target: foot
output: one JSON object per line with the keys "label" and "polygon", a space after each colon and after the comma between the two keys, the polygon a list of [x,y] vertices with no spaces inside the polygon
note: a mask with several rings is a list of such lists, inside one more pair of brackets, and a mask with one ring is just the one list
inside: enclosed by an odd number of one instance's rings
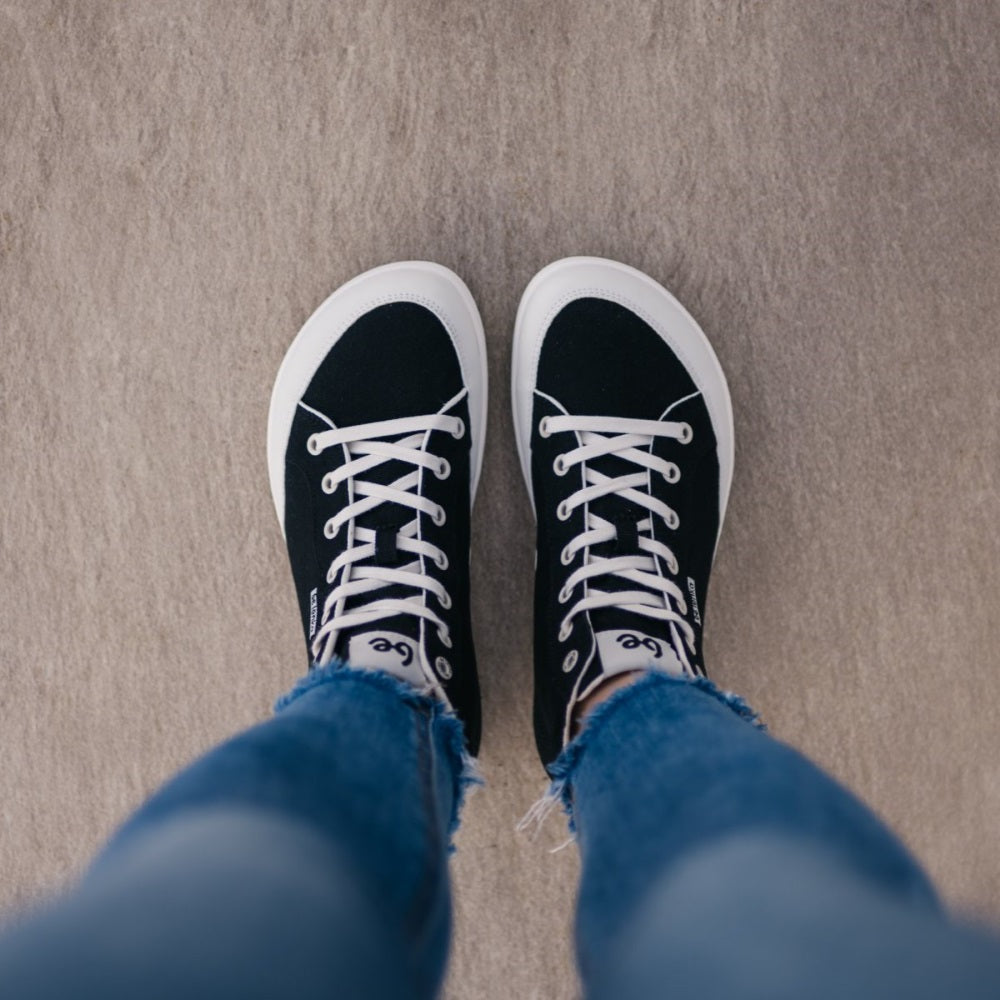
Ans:
{"label": "foot", "polygon": [[482,462],[487,393],[484,335],[480,318],[468,289],[452,271],[428,262],[403,262],[369,270],[334,292],[309,319],[285,355],[273,390],[268,423],[268,459],[271,490],[287,544],[311,667],[346,661],[351,667],[384,671],[449,704],[463,720],[470,752],[477,753],[480,733],[480,703],[469,611],[469,520]]}
{"label": "foot", "polygon": [[548,766],[572,736],[576,711],[613,678],[651,669],[686,678],[705,674],[701,650],[707,586],[730,487],[733,463],[733,420],[727,384],[715,354],[698,325],[668,291],[641,272],[615,262],[593,258],[570,258],[552,264],[535,277],[523,295],[516,322],[512,378],[514,419],[519,455],[538,523],[535,592],[535,734],[542,761]]}

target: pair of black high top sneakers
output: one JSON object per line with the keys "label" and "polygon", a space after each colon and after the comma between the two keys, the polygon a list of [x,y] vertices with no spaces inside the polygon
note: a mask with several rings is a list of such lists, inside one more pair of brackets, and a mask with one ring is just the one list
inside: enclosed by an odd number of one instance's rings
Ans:
{"label": "pair of black high top sneakers", "polygon": [[[649,668],[684,677],[704,674],[701,651],[706,592],[733,471],[733,421],[727,385],[711,346],[693,319],[663,287],[631,267],[597,258],[568,258],[543,269],[525,290],[516,321],[512,374],[512,399],[519,457],[537,518],[535,598],[535,733],[542,762],[549,766],[572,735],[574,707],[611,676]],[[464,722],[469,752],[479,752],[480,708],[469,599],[470,512],[482,463],[487,397],[486,355],[482,323],[468,288],[449,269],[423,261],[377,267],[342,286],[310,318],[287,352],[274,386],[267,432],[271,489],[286,539],[311,666],[339,663],[387,672],[448,704]]]}

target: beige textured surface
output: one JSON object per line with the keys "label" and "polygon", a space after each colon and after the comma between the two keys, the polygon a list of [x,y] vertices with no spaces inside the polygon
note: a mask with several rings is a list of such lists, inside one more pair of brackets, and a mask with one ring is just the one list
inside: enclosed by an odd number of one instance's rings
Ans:
{"label": "beige textured surface", "polygon": [[512,830],[542,784],[529,733],[531,521],[514,454],[506,371],[518,294],[536,269],[566,253],[608,254],[666,281],[705,327],[729,376],[737,420],[737,465],[732,503],[717,562],[709,618],[709,664],[719,681],[748,695],[773,726],[858,790],[897,826],[955,904],[1000,918],[1000,613],[1000,354],[999,5],[982,2],[625,2],[382,0],[303,3],[0,1],[0,843],[0,903],[17,904],[68,878],[143,794],[211,743],[261,716],[302,664],[291,584],[265,478],[266,401],[278,362],[301,322],[331,289],[364,268],[400,257],[437,259],[462,273],[480,302],[488,332],[493,393],[474,562],[475,606],[485,699],[484,768],[491,786],[470,802],[456,863],[458,928],[449,991],[453,998],[567,998],[575,851],[544,852],[563,838],[556,822],[532,845]]}

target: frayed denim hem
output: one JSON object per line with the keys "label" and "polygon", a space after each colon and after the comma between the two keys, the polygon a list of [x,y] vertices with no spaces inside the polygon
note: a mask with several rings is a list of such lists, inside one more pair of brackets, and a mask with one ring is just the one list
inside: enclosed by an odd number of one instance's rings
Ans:
{"label": "frayed denim hem", "polygon": [[718,700],[743,720],[763,732],[767,732],[767,727],[757,712],[741,697],[732,692],[724,691],[706,677],[682,678],[671,676],[658,671],[651,671],[642,678],[616,692],[592,711],[581,731],[562,751],[557,759],[546,768],[551,780],[547,790],[516,826],[519,831],[536,833],[554,807],[560,803],[568,819],[568,825],[572,840],[576,833],[572,796],[572,777],[590,742],[622,705],[641,695],[647,688],[662,684],[690,685]]}
{"label": "frayed denim hem", "polygon": [[354,668],[341,659],[334,659],[329,664],[311,669],[308,674],[298,680],[291,690],[278,698],[274,705],[274,712],[279,713],[314,688],[331,683],[359,683],[368,684],[399,697],[404,703],[416,709],[428,712],[432,728],[438,726],[443,727],[443,741],[454,778],[453,803],[447,832],[449,853],[454,853],[453,836],[460,824],[461,811],[470,788],[485,784],[476,759],[466,751],[463,723],[451,709],[436,698],[421,693],[405,682],[384,671]]}

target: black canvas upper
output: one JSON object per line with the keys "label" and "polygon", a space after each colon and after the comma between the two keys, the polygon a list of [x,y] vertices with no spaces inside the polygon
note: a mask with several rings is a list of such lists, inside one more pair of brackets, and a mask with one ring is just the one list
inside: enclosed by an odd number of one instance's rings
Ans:
{"label": "black canvas upper", "polygon": [[[603,673],[594,634],[608,630],[629,630],[651,650],[669,642],[669,623],[618,608],[600,608],[576,615],[568,641],[558,641],[558,629],[568,609],[583,593],[581,583],[567,603],[559,603],[558,594],[570,574],[582,564],[585,550],[578,552],[569,567],[559,561],[563,547],[585,529],[586,507],[578,506],[564,523],[555,516],[558,504],[584,485],[584,467],[578,464],[561,477],[552,469],[556,457],[578,447],[577,433],[570,431],[541,436],[538,425],[543,416],[598,416],[688,422],[694,434],[689,444],[663,437],[653,438],[652,453],[678,465],[682,478],[672,485],[656,474],[649,476],[653,494],[679,514],[679,529],[670,531],[662,519],[619,495],[604,496],[590,503],[592,512],[616,525],[617,538],[593,547],[594,556],[637,555],[638,522],[650,517],[655,537],[671,548],[679,564],[676,577],[658,556],[659,571],[678,585],[687,597],[686,616],[696,635],[696,652],[688,657],[696,671],[703,672],[701,641],[706,594],[719,524],[719,467],[715,436],[707,408],[688,370],[655,330],[625,306],[599,298],[580,298],[562,308],[544,336],[538,363],[531,426],[531,473],[538,524],[535,599],[535,735],[542,761],[548,766],[562,749],[566,711],[575,690],[582,691]],[[591,467],[611,477],[637,471],[635,465],[613,455],[597,459]],[[590,582],[601,591],[635,589],[635,585],[611,574]],[[578,653],[574,669],[562,669],[570,649]]]}
{"label": "black canvas upper", "polygon": [[[404,302],[379,306],[358,319],[335,344],[316,371],[293,418],[285,459],[285,533],[309,657],[312,665],[311,640],[321,623],[324,600],[338,581],[327,582],[327,570],[347,544],[346,524],[332,540],[324,535],[324,524],[349,503],[347,480],[328,495],[321,490],[322,477],[347,461],[342,447],[331,447],[314,456],[306,446],[310,435],[328,430],[330,425],[310,411],[320,411],[340,429],[395,418],[435,414],[450,400],[460,397],[444,413],[462,418],[466,432],[457,440],[449,431],[431,431],[427,451],[448,461],[452,472],[445,480],[424,469],[419,493],[446,510],[446,522],[439,527],[429,515],[386,501],[356,519],[356,525],[376,530],[376,562],[394,567],[419,558],[396,549],[396,530],[417,517],[421,537],[445,552],[449,564],[442,570],[431,559],[423,559],[423,572],[441,582],[453,601],[450,611],[429,591],[425,598],[432,609],[449,627],[452,647],[443,644],[434,625],[402,613],[382,620],[376,625],[347,628],[337,638],[336,654],[344,659],[352,637],[373,627],[396,632],[417,641],[421,639],[430,665],[444,657],[450,668],[450,676],[437,675],[452,705],[464,723],[469,752],[477,753],[480,735],[480,703],[469,611],[470,415],[459,361],[447,331],[430,309]],[[390,459],[363,474],[366,481],[387,484],[412,471],[414,466]],[[417,589],[395,583],[378,591],[377,598],[410,597]],[[371,593],[349,599],[346,611],[374,600]]]}

